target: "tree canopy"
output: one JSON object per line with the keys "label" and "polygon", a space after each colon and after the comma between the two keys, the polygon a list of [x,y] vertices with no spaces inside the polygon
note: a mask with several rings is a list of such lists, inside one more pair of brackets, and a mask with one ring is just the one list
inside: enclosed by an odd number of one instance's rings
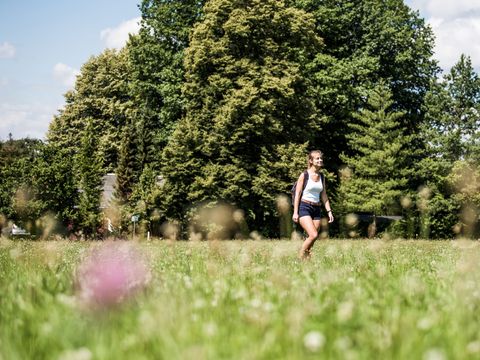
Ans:
{"label": "tree canopy", "polygon": [[[138,7],[141,13],[140,31],[120,50],[107,49],[84,63],[73,89],[65,94],[66,104],[52,120],[45,142],[30,140],[0,142],[0,213],[9,220],[20,221],[50,213],[65,227],[94,235],[101,225],[99,203],[102,176],[114,171],[117,180],[115,192],[125,224],[133,213],[140,215],[142,224],[151,231],[164,221],[176,221],[185,225],[196,216],[193,210],[199,206],[226,203],[242,215],[242,233],[254,229],[270,237],[278,237],[278,202],[306,165],[306,155],[310,149],[321,149],[325,155],[325,172],[333,208],[349,212],[398,213],[407,211],[399,205],[402,195],[410,201],[410,236],[452,237],[455,229],[472,229],[465,209],[480,208],[477,197],[461,183],[468,173],[477,176],[480,158],[479,109],[480,80],[466,54],[439,80],[440,70],[433,56],[434,40],[431,28],[401,0],[142,0]],[[340,180],[348,173],[349,181]]]}

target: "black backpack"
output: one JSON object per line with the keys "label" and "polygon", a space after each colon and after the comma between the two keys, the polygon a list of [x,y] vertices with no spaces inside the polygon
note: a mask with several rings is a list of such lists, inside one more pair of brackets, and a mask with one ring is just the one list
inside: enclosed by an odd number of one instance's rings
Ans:
{"label": "black backpack", "polygon": [[[294,206],[295,202],[295,196],[297,184],[297,182],[296,180],[291,189],[292,206]],[[307,170],[305,170],[304,173],[304,177],[302,193],[305,188],[309,178],[309,174]]]}

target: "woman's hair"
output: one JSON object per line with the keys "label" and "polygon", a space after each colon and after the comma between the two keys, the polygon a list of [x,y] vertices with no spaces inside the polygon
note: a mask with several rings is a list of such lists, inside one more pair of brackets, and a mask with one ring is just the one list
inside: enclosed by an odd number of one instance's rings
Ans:
{"label": "woman's hair", "polygon": [[323,152],[320,150],[311,150],[308,155],[307,160],[307,167],[311,166],[310,165],[310,161],[313,161],[313,155],[315,154],[319,154],[321,158],[322,156],[323,158]]}

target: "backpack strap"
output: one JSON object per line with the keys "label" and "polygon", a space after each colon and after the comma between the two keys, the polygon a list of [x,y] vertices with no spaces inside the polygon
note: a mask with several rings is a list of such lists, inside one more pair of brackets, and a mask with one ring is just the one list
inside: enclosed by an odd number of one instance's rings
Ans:
{"label": "backpack strap", "polygon": [[303,187],[301,195],[302,195],[304,190],[305,190],[309,177],[309,174],[307,170],[305,170],[304,173]]}

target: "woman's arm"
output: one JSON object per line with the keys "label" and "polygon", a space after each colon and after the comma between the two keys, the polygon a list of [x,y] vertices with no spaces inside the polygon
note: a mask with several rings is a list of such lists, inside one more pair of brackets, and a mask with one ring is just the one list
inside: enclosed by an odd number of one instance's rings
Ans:
{"label": "woman's arm", "polygon": [[297,184],[295,194],[294,206],[294,210],[292,218],[295,223],[299,222],[298,221],[298,211],[301,198],[301,195],[303,191],[304,177],[304,173],[302,172],[297,181]]}
{"label": "woman's arm", "polygon": [[333,213],[332,211],[330,202],[327,195],[326,189],[326,185],[325,176],[323,176],[323,190],[321,194],[321,198],[327,212],[328,218],[329,219],[328,222],[331,223],[334,221]]}

